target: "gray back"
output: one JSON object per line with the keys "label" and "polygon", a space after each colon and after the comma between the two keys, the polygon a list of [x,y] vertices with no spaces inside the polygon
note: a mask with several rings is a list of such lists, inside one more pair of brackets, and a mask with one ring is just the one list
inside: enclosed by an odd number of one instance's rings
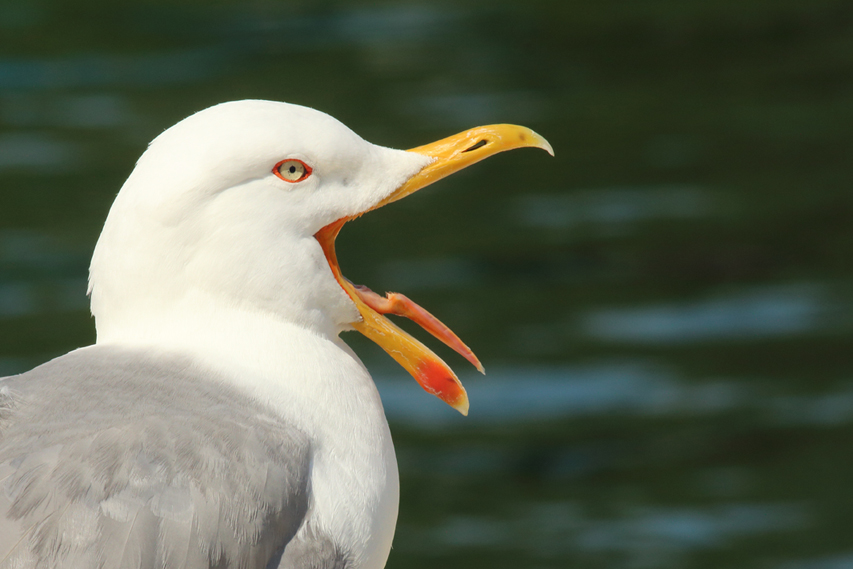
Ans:
{"label": "gray back", "polygon": [[217,567],[264,568],[291,559],[290,567],[345,566],[343,556],[324,538],[313,544],[301,539],[286,549],[303,522],[308,506],[310,447],[308,437],[257,402],[218,381],[217,376],[186,358],[97,346],[61,357],[24,374],[0,380],[0,567],[89,568]]}

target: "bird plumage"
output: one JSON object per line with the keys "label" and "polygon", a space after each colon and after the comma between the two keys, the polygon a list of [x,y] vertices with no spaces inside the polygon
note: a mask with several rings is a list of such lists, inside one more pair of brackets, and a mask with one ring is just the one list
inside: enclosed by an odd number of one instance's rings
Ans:
{"label": "bird plumage", "polygon": [[[392,439],[376,387],[363,364],[337,335],[354,327],[381,345],[427,390],[466,414],[468,399],[453,371],[431,351],[388,321],[378,310],[411,317],[483,370],[475,356],[444,324],[410,301],[389,308],[341,276],[333,244],[343,222],[403,197],[451,173],[501,151],[532,145],[552,152],[546,140],[527,128],[507,125],[480,127],[406,152],[369,144],[332,117],[308,108],[266,101],[237,101],[205,109],[167,129],[151,143],[115,199],[93,254],[88,284],[98,341],[21,375],[0,379],[0,569],[60,568],[195,569],[382,569],[388,556],[396,523],[400,487]],[[299,164],[289,178],[277,170],[282,163]]]}
{"label": "bird plumage", "polygon": [[227,384],[218,372],[185,355],[95,345],[62,356],[27,373],[3,380],[0,401],[2,448],[0,452],[0,553],[0,567],[264,567],[292,539],[302,524],[308,508],[311,438],[263,404]]}
{"label": "bird plumage", "polygon": [[[115,200],[92,259],[90,289],[98,337],[96,345],[70,353],[25,374],[0,381],[4,395],[0,431],[0,567],[275,567],[383,567],[396,523],[398,484],[393,447],[378,394],[364,366],[336,335],[359,315],[334,278],[313,233],[334,219],[371,207],[429,161],[424,157],[371,145],[330,116],[304,107],[264,101],[243,101],[218,105],[185,119],[153,140]],[[274,164],[291,156],[312,163],[313,177],[299,185],[289,185],[272,174]]]}

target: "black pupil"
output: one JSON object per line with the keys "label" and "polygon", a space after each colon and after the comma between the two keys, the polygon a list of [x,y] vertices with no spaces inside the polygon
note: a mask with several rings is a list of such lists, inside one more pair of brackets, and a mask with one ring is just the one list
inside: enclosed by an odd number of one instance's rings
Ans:
{"label": "black pupil", "polygon": [[293,165],[291,165],[289,169],[289,172],[292,174],[296,172],[296,167]]}

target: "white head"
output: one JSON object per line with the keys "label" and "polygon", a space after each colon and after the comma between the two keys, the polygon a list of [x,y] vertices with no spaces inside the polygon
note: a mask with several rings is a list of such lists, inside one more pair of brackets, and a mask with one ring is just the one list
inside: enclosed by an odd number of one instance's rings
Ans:
{"label": "white head", "polygon": [[[431,161],[427,156],[380,147],[366,142],[340,122],[319,111],[285,103],[251,100],[220,104],[190,116],[162,133],[150,144],[116,198],[94,252],[90,270],[89,291],[99,337],[108,336],[140,316],[163,311],[189,294],[201,292],[231,306],[270,313],[278,318],[326,333],[335,333],[359,317],[356,309],[334,278],[314,234],[332,221],[365,211],[382,200]],[[274,174],[275,166],[286,159],[299,160],[311,169],[310,175],[295,183]]]}
{"label": "white head", "polygon": [[331,338],[350,325],[380,344],[429,391],[466,413],[468,400],[453,371],[431,351],[381,315],[390,311],[415,320],[482,370],[477,358],[453,333],[420,307],[400,296],[386,300],[353,285],[340,274],[333,243],[341,224],[352,217],[406,196],[435,181],[498,152],[523,147],[537,147],[553,152],[545,139],[525,127],[498,125],[479,127],[409,151],[392,150],[368,143],[329,115],[307,108],[283,103],[254,100],[225,103],[194,114],[158,136],[141,157],[112,206],[91,262],[89,289],[99,342],[146,339],[152,334],[173,340],[185,330],[203,330],[207,335],[223,309],[232,322],[237,314],[261,315],[265,324],[292,324]]}

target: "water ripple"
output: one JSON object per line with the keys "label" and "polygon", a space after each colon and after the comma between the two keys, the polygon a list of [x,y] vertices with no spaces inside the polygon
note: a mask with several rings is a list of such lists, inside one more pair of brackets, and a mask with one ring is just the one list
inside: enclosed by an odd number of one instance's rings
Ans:
{"label": "water ripple", "polygon": [[825,290],[815,285],[782,285],[735,294],[731,296],[681,304],[670,303],[634,308],[592,310],[582,317],[580,326],[584,333],[599,340],[614,342],[628,342],[646,344],[679,344],[706,340],[781,336],[808,332],[818,328],[827,309]]}

